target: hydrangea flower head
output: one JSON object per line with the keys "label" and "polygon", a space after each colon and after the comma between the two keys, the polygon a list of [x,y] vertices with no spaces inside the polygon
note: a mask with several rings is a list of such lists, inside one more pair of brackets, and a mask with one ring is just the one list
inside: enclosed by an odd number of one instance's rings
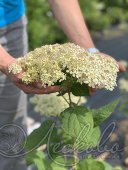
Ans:
{"label": "hydrangea flower head", "polygon": [[82,83],[80,84],[85,83],[89,85],[90,87],[95,88],[105,88],[111,90],[113,90],[116,85],[116,79],[118,70],[119,72],[119,67],[118,65],[113,58],[107,57],[101,54],[91,53],[90,53],[86,51],[81,47],[72,43],[68,43],[61,45],[57,44],[51,45],[46,45],[36,49],[35,50],[30,52],[23,57],[18,59],[16,62],[9,67],[9,72],[12,72],[11,71],[15,74],[19,73],[23,70],[24,72],[22,76],[22,81],[27,84],[28,84],[35,81],[40,79],[42,81],[42,85],[43,87],[54,85],[54,84],[58,79],[61,83],[61,81],[66,80],[66,75],[67,74],[62,71],[66,68],[66,72],[71,74],[73,78],[74,77],[77,78],[77,82]]}

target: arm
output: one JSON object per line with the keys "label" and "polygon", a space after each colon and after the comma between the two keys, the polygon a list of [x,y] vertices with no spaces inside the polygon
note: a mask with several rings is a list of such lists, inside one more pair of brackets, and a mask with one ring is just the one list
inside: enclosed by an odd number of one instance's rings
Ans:
{"label": "arm", "polygon": [[7,63],[10,63],[15,61],[15,59],[8,54],[0,44],[0,71],[7,75],[8,66]]}
{"label": "arm", "polygon": [[[55,16],[59,24],[68,38],[70,42],[72,42],[84,48],[85,49],[91,48],[95,47],[92,40],[83,18],[79,5],[77,0],[47,0],[52,9]],[[124,72],[126,69],[118,62],[120,72]],[[107,57],[111,57],[109,55],[103,54],[104,55]]]}
{"label": "arm", "polygon": [[87,28],[85,24],[84,19],[81,12],[79,5],[77,0],[47,0],[52,9],[56,19],[66,35],[68,37],[69,41],[75,43],[75,44],[80,46],[84,48],[84,49],[91,48],[95,47],[93,43]]}

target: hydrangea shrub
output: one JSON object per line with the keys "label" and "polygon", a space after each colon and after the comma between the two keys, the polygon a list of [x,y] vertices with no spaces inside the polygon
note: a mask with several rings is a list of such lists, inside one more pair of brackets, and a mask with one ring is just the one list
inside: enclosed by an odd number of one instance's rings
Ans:
{"label": "hydrangea shrub", "polygon": [[[59,126],[54,120],[49,119],[42,123],[40,127],[32,132],[22,144],[27,151],[27,155],[25,157],[28,165],[35,163],[39,170],[67,170],[67,166],[72,168],[69,170],[81,170],[85,169],[90,170],[94,169],[97,170],[109,170],[113,168],[106,163],[93,159],[89,154],[87,159],[80,161],[78,155],[80,150],[87,150],[98,145],[100,134],[99,125],[112,113],[118,102],[117,100],[109,104],[98,109],[90,109],[80,105],[82,102],[77,98],[80,97],[86,101],[83,96],[90,96],[89,93],[88,86],[95,88],[104,88],[108,90],[113,90],[116,85],[116,78],[119,67],[113,58],[106,57],[100,54],[93,54],[86,51],[81,47],[77,46],[72,43],[67,43],[62,45],[57,44],[53,45],[47,45],[37,49],[20,58],[10,66],[9,71],[15,74],[23,72],[22,81],[27,84],[41,80],[43,87],[59,84],[60,86],[60,90],[58,95],[55,94],[36,96],[30,100],[37,105],[36,110],[49,117],[58,115],[60,122]],[[45,144],[47,144],[48,160],[43,152],[35,150]],[[60,91],[67,86],[67,91]],[[79,100],[73,100],[74,96]],[[58,106],[63,102],[62,107]],[[59,99],[63,97],[63,101]],[[54,103],[55,107],[51,104]]]}

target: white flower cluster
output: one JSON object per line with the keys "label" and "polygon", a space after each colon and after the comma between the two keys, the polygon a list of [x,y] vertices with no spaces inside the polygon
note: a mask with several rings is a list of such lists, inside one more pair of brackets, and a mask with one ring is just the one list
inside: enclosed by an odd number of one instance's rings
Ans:
{"label": "white flower cluster", "polygon": [[118,70],[119,72],[119,67],[118,65],[113,58],[102,56],[104,55],[98,54],[90,53],[86,51],[81,47],[72,43],[65,43],[67,44],[59,45],[60,44],[42,46],[41,48],[38,48],[33,51],[29,52],[28,54],[21,58],[17,60],[17,62],[11,65],[9,69],[9,73],[11,71],[15,74],[20,72],[21,70],[21,66],[24,72],[22,76],[22,81],[27,84],[28,84],[35,81],[40,79],[42,81],[42,85],[43,87],[54,85],[54,84],[57,80],[62,81],[66,79],[66,74],[61,71],[65,69],[66,67],[66,72],[71,74],[72,76],[77,78],[77,82],[82,83],[80,84],[85,83],[94,88],[96,87],[99,88],[105,88],[111,90],[113,90],[116,85],[116,79]]}
{"label": "white flower cluster", "polygon": [[[35,112],[39,112],[42,115],[44,115],[48,117],[55,116],[59,116],[61,112],[67,108],[68,107],[70,106],[68,104],[63,97],[59,97],[55,96],[59,93],[55,92],[57,93],[45,94],[41,95],[37,95],[37,94],[30,98],[30,102],[34,104],[36,104],[35,109],[34,107]],[[72,102],[77,103],[79,99],[79,97],[77,97],[72,94],[71,93],[71,98]],[[81,105],[87,102],[87,101],[85,97],[81,97],[80,100],[79,105]],[[67,92],[64,96],[69,103],[69,99],[68,94]]]}

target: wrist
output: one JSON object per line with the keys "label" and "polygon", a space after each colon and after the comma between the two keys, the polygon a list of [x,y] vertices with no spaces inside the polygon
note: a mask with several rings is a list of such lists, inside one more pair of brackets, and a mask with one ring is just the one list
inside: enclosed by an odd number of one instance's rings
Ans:
{"label": "wrist", "polygon": [[100,52],[97,48],[93,47],[93,48],[84,49],[87,51],[91,53],[99,53]]}
{"label": "wrist", "polygon": [[16,59],[10,56],[4,49],[0,44],[0,71],[5,74],[8,75],[8,67],[14,62],[15,62]]}

